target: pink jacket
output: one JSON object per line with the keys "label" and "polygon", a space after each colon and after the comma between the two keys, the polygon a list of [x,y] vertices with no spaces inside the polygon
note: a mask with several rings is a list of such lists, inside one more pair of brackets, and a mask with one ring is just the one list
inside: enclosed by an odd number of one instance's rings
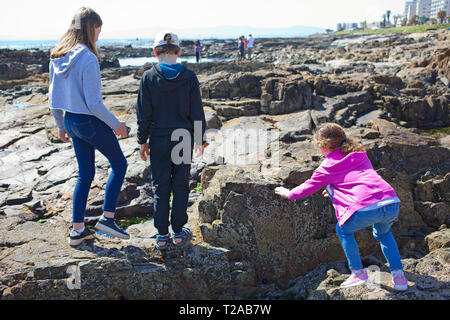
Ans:
{"label": "pink jacket", "polygon": [[291,191],[289,195],[289,200],[294,200],[304,198],[318,191],[327,185],[327,191],[334,207],[340,227],[358,210],[385,199],[397,196],[393,188],[374,170],[366,152],[359,152],[351,153],[346,156],[340,150],[336,150],[328,155],[319,167],[314,172],[311,178]]}

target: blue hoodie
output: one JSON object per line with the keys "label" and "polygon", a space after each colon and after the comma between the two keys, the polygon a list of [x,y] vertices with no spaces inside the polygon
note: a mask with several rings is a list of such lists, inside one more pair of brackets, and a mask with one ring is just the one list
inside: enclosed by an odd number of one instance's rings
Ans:
{"label": "blue hoodie", "polygon": [[80,44],[64,57],[50,60],[50,75],[49,102],[51,107],[51,111],[60,130],[64,130],[64,110],[73,113],[91,115],[95,116],[107,124],[112,130],[116,130],[121,126],[121,122],[109,111],[103,103],[101,88],[101,77],[99,64],[96,55],[89,50],[85,44]]}
{"label": "blue hoodie", "polygon": [[167,80],[173,80],[177,78],[184,70],[184,66],[181,64],[172,64],[160,63],[160,68],[164,75]]}

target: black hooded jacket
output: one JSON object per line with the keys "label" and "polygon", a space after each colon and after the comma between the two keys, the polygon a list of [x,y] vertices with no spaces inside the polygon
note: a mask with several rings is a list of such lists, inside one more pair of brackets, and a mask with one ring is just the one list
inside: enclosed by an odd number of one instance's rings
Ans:
{"label": "black hooded jacket", "polygon": [[155,64],[152,68],[144,73],[141,80],[136,108],[138,128],[137,133],[139,145],[147,143],[150,135],[163,133],[170,134],[174,130],[182,128],[189,129],[192,133],[194,129],[194,122],[198,120],[201,124],[201,135],[194,135],[195,144],[202,145],[206,142],[205,139],[206,124],[198,79],[195,73],[185,67],[175,79],[167,79],[164,75],[159,64]]}

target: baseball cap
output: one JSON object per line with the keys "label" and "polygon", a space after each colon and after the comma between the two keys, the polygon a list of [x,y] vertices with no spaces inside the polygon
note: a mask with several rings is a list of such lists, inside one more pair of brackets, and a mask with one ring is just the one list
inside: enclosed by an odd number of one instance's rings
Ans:
{"label": "baseball cap", "polygon": [[172,44],[178,46],[180,46],[180,42],[178,37],[175,33],[171,32],[161,32],[157,34],[155,38],[153,47],[164,46],[162,45]]}

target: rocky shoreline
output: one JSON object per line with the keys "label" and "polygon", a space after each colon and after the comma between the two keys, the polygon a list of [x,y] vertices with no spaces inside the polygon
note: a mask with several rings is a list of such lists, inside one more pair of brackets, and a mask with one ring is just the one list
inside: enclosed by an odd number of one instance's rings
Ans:
{"label": "rocky shoreline", "polygon": [[[193,163],[189,216],[189,225],[196,235],[191,245],[183,250],[172,248],[163,256],[154,248],[155,231],[152,220],[130,226],[131,239],[123,242],[99,235],[96,240],[74,249],[67,244],[71,215],[71,196],[77,177],[76,162],[71,145],[60,144],[48,106],[48,52],[0,50],[0,243],[0,299],[377,299],[450,299],[450,148],[449,128],[450,31],[442,30],[422,34],[379,36],[348,36],[322,35],[298,39],[258,39],[253,60],[186,64],[198,74],[209,128],[226,138],[253,128],[259,135],[248,135],[249,145],[263,146],[260,157],[250,165],[240,165],[240,160],[253,156],[253,150],[243,150],[239,154],[219,153],[234,141],[218,139],[213,135],[204,158]],[[394,187],[402,202],[399,218],[392,230],[398,242],[411,289],[404,293],[393,292],[384,258],[369,229],[358,232],[357,237],[365,266],[374,269],[370,276],[376,284],[352,290],[338,288],[348,272],[336,233],[333,207],[319,194],[294,202],[279,199],[272,193],[275,186],[293,187],[306,180],[323,159],[312,141],[313,128],[328,120],[338,122],[365,145],[376,170]],[[139,160],[136,138],[135,102],[142,72],[152,66],[119,68],[118,58],[151,56],[150,49],[101,48],[102,82],[105,105],[132,128],[132,136],[120,141],[129,166],[119,201],[118,215],[121,219],[153,216],[153,197],[149,164]],[[89,226],[99,218],[109,168],[107,160],[98,153],[95,179],[91,189],[86,216]],[[211,41],[203,48],[208,57],[233,58],[238,54],[234,41]],[[69,270],[78,270],[81,277],[80,287],[70,285],[73,278]],[[420,132],[434,128],[438,133],[427,137]],[[185,56],[192,55],[190,43],[185,43]],[[274,167],[271,156],[280,162]],[[261,144],[261,136],[270,144]]]}

